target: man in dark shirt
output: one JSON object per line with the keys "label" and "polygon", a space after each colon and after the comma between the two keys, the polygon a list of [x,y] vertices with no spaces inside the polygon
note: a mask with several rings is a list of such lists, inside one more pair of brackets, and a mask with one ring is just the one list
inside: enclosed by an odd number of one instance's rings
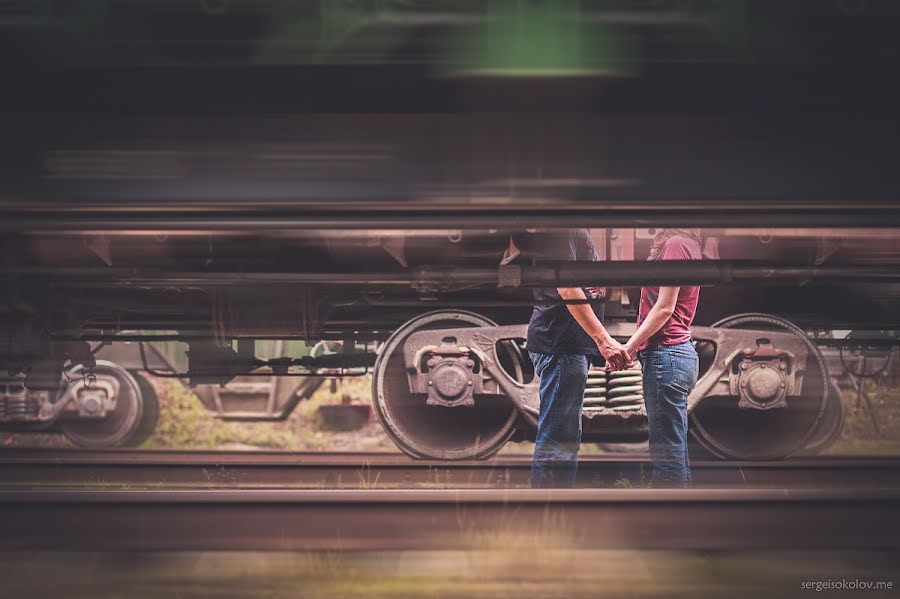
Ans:
{"label": "man in dark shirt", "polygon": [[[581,435],[582,404],[591,357],[600,354],[606,359],[607,367],[614,370],[623,368],[629,360],[623,346],[611,337],[601,323],[603,306],[586,303],[563,303],[569,301],[597,299],[599,295],[594,288],[548,288],[534,290],[535,305],[528,327],[527,348],[540,381],[541,406],[533,460],[531,483],[533,487],[574,486]],[[588,229],[542,231],[529,236],[526,252],[537,266],[545,262],[574,261],[597,261],[598,257]]]}

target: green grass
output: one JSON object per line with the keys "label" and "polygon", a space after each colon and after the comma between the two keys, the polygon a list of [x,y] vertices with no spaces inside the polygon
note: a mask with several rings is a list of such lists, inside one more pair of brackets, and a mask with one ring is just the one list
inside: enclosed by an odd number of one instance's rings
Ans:
{"label": "green grass", "polygon": [[[370,377],[356,379],[339,379],[337,385],[337,394],[332,394],[329,383],[320,387],[309,400],[302,402],[286,420],[274,422],[232,422],[220,420],[204,408],[196,395],[178,381],[161,379],[150,379],[160,401],[160,416],[154,433],[141,447],[151,449],[206,449],[229,448],[304,451],[392,451],[396,448],[383,432],[374,415],[363,429],[343,432],[322,431],[317,424],[316,411],[323,403],[336,403],[344,392],[369,401]],[[6,446],[72,447],[63,435],[39,434],[5,434],[1,437]]]}
{"label": "green grass", "polygon": [[317,410],[323,403],[334,403],[345,393],[362,397],[364,402],[368,397],[368,376],[357,379],[342,379],[338,381],[336,393],[331,393],[331,384],[322,385],[311,398],[301,403],[284,422],[230,422],[218,420],[202,406],[197,397],[177,382],[169,381],[168,386],[160,389],[161,409],[160,422],[155,433],[144,445],[149,448],[212,448],[234,446],[267,449],[302,451],[325,451],[329,450],[362,451],[391,450],[393,446],[374,417],[361,430],[341,432],[322,431],[317,424]]}
{"label": "green grass", "polygon": [[[833,455],[900,455],[900,389],[882,385],[876,385],[871,381],[866,381],[864,388],[869,393],[871,406],[864,401],[860,401],[856,391],[844,391],[843,395],[846,408],[846,417],[841,436],[825,453]],[[877,429],[873,421],[877,421]]]}

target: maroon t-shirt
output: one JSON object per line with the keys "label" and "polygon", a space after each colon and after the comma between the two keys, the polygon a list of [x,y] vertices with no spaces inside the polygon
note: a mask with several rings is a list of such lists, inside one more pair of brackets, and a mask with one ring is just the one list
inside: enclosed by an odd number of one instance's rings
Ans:
{"label": "maroon t-shirt", "polygon": [[[641,350],[649,346],[660,345],[675,345],[691,340],[690,326],[695,316],[698,303],[700,286],[680,286],[673,314],[665,324],[638,349]],[[700,260],[702,256],[698,241],[681,235],[675,235],[667,239],[655,259],[660,260]],[[639,327],[658,299],[659,287],[642,287],[637,323]]]}

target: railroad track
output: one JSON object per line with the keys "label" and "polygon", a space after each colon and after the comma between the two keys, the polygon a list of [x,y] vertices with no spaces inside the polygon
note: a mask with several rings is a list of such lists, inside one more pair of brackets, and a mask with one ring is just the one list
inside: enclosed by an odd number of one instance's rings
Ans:
{"label": "railroad track", "polygon": [[[0,452],[0,488],[58,487],[103,488],[151,486],[201,488],[326,488],[349,489],[402,488],[506,488],[527,487],[531,456],[502,456],[485,461],[436,462],[414,460],[400,453],[305,453],[216,451],[122,450],[97,451],[32,449],[7,449]],[[767,462],[694,461],[693,465],[695,484],[700,487],[812,488],[900,488],[900,458],[817,457]],[[625,455],[583,456],[579,468],[579,485],[585,487],[641,486],[651,473],[646,454]]]}
{"label": "railroad track", "polygon": [[[577,543],[580,548],[743,549],[783,548],[900,549],[900,459],[826,458],[820,457],[756,463],[696,462],[695,473],[698,484],[731,488],[702,488],[686,491],[637,488],[615,489],[534,490],[514,487],[528,484],[529,456],[503,456],[483,462],[422,462],[397,454],[112,450],[106,451],[14,450],[0,452],[0,550],[159,551],[180,550],[355,550],[464,548],[495,544]],[[647,472],[646,455],[584,456],[580,470],[582,485],[602,481],[606,487]]]}
{"label": "railroad track", "polygon": [[816,490],[653,490],[649,489],[497,490],[287,490],[210,489],[204,490],[0,491],[0,550],[106,551],[455,549],[503,545],[528,550],[559,543],[591,548],[686,549],[842,549],[897,550],[900,545],[900,491]]}

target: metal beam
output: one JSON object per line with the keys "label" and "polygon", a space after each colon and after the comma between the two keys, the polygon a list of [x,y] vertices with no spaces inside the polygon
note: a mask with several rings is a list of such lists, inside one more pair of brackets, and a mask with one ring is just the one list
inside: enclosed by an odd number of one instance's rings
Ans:
{"label": "metal beam", "polygon": [[113,551],[202,550],[441,549],[466,547],[495,534],[571,534],[586,547],[653,549],[753,549],[776,548],[897,550],[900,546],[900,491],[677,490],[622,489],[618,490],[526,490],[245,490],[0,492],[0,550],[104,550]]}

